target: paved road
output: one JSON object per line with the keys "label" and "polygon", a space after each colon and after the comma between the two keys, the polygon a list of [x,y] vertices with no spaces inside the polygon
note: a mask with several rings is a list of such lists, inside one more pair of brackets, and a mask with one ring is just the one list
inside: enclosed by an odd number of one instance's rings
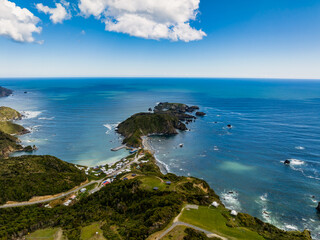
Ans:
{"label": "paved road", "polygon": [[219,238],[223,240],[228,240],[227,238],[223,237],[211,232],[198,227],[184,222],[179,221],[174,223],[171,226],[163,232],[157,239],[159,240],[161,239],[177,226],[181,225],[184,226],[195,229],[196,230],[200,231],[204,233],[209,237],[215,237]]}
{"label": "paved road", "polygon": [[100,190],[103,186],[101,183],[107,178],[115,175],[129,166],[135,162],[136,162],[143,156],[136,156],[135,159],[120,169],[116,171],[111,174],[100,180],[92,181],[77,188],[66,192],[54,197],[42,200],[31,202],[20,202],[18,203],[1,205],[0,208],[20,207],[32,205],[49,202],[54,200],[62,198],[72,193],[74,193],[85,187],[89,186],[89,185],[97,183],[97,186],[88,193],[90,194],[94,193]]}
{"label": "paved road", "polygon": [[95,183],[99,182],[100,180],[98,181],[92,181],[77,188],[66,192],[54,197],[42,200],[31,202],[21,202],[12,204],[8,204],[2,205],[0,207],[1,208],[18,207],[32,205],[42,203],[49,202],[53,200],[55,200],[76,192],[83,188]]}

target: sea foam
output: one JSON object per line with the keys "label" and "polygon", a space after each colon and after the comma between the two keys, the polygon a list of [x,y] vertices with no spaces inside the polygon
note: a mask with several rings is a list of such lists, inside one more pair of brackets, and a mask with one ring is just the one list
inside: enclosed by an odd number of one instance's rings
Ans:
{"label": "sea foam", "polygon": [[107,128],[108,130],[107,129],[106,134],[110,134],[113,129],[119,125],[117,124],[104,124],[103,126]]}
{"label": "sea foam", "polygon": [[41,114],[43,112],[39,111],[22,111],[21,113],[23,116],[23,118],[28,119],[35,118]]}
{"label": "sea foam", "polygon": [[221,198],[224,204],[228,209],[233,210],[241,211],[241,205],[239,200],[238,199],[238,193],[234,191],[230,190],[232,191],[226,191],[221,194]]}

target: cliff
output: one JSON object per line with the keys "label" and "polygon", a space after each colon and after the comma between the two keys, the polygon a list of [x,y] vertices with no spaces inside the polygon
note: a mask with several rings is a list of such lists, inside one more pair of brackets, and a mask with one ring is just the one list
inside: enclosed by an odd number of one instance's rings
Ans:
{"label": "cliff", "polygon": [[1,106],[0,109],[0,121],[4,121],[19,120],[22,118],[22,115],[17,111],[9,107],[7,107]]}
{"label": "cliff", "polygon": [[12,94],[14,92],[11,90],[0,86],[0,97],[6,97]]}
{"label": "cliff", "polygon": [[18,139],[15,137],[0,131],[0,161],[2,161],[1,158],[5,158],[9,156],[10,153],[17,151],[22,151],[23,149],[23,147],[18,143]]}

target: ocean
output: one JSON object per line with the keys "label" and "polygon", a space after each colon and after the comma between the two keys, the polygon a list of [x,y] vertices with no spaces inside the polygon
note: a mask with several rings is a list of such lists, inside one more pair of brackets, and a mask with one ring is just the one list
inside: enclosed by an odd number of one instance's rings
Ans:
{"label": "ocean", "polygon": [[[125,78],[103,79],[95,78],[61,79],[0,79],[0,85],[14,90],[14,95],[7,98],[0,98],[0,105],[12,107],[22,112],[27,117],[17,122],[30,129],[32,133],[19,137],[25,145],[37,145],[39,149],[33,154],[47,154],[56,156],[68,162],[92,166],[113,162],[127,155],[126,149],[114,153],[109,149],[121,145],[121,138],[114,130],[117,124],[137,112],[147,111],[149,107],[154,107],[157,102],[178,102],[199,106],[207,115],[187,125],[190,130],[171,137],[155,136],[150,139],[151,144],[161,165],[165,170],[179,175],[194,176],[206,180],[221,198],[227,207],[250,214],[286,230],[311,230],[314,239],[320,239],[320,217],[315,208],[320,200],[320,82],[304,80],[222,79],[197,79]],[[287,159],[291,159],[291,165],[286,167],[283,163]],[[233,128],[227,128],[228,123]],[[178,146],[183,142],[183,148]]]}

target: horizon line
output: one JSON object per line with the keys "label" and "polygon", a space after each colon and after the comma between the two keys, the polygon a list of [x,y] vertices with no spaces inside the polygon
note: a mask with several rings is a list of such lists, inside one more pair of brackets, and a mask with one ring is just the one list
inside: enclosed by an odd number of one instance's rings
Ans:
{"label": "horizon line", "polygon": [[233,80],[231,79],[244,80],[302,80],[319,81],[320,79],[320,78],[302,78],[280,77],[221,77],[199,76],[149,76],[145,75],[141,76],[122,76],[116,75],[114,76],[41,76],[11,77],[13,76],[7,77],[0,77],[0,80],[13,79],[67,79],[83,79],[87,78],[100,79],[112,79],[116,78],[129,79],[136,79],[140,78],[145,79],[151,78],[149,79],[162,79],[160,78],[167,79],[224,79],[229,80],[227,79]]}

